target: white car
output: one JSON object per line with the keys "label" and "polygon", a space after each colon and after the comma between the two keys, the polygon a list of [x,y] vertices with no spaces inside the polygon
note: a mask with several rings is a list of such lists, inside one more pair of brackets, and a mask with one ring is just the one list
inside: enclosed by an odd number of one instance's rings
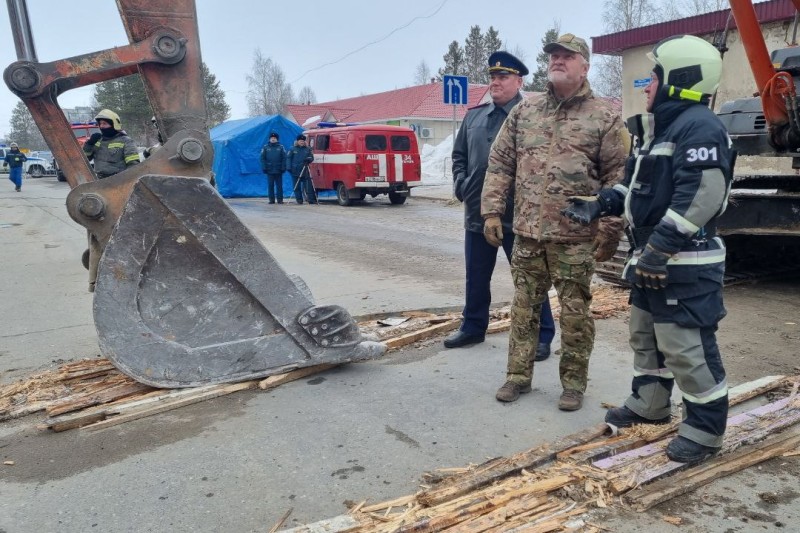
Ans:
{"label": "white car", "polygon": [[[34,178],[39,178],[46,175],[55,175],[56,171],[54,167],[52,158],[39,157],[32,155],[26,155],[27,159],[23,164],[23,171]],[[0,146],[0,160],[4,159],[10,150],[11,149],[5,146]],[[4,168],[0,164],[0,172],[4,173],[8,173],[8,167]]]}

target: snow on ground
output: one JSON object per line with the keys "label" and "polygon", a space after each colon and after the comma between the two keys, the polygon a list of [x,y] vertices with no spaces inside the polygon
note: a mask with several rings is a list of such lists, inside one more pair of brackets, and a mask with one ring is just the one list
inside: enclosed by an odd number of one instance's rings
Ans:
{"label": "snow on ground", "polygon": [[449,135],[445,140],[435,146],[424,144],[421,149],[422,181],[424,185],[452,184],[452,158],[453,136]]}

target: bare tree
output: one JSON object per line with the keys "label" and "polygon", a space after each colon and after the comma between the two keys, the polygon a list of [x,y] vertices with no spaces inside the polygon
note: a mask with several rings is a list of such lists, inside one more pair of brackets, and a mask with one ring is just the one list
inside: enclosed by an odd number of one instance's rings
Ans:
{"label": "bare tree", "polygon": [[252,72],[246,78],[248,84],[247,99],[250,116],[282,114],[286,105],[294,101],[291,84],[287,83],[285,76],[280,66],[273,62],[271,58],[263,56],[259,48],[255,50]]}
{"label": "bare tree", "polygon": [[[619,32],[656,23],[664,20],[665,12],[655,0],[606,0],[602,18],[606,32],[611,33]],[[612,97],[621,97],[622,91],[622,58],[618,56],[604,56],[593,59],[592,73],[593,71],[592,84],[599,94]]]}
{"label": "bare tree", "polygon": [[[687,17],[727,9],[729,6],[729,0],[682,0],[678,5],[680,16]],[[678,17],[670,17],[670,19],[676,18]]]}
{"label": "bare tree", "polygon": [[313,104],[317,103],[317,99],[314,91],[308,86],[304,86],[299,92],[297,98],[297,103],[306,105]]}
{"label": "bare tree", "polygon": [[414,79],[414,85],[422,85],[430,83],[431,77],[431,72],[430,68],[424,59],[417,65],[415,70]]}

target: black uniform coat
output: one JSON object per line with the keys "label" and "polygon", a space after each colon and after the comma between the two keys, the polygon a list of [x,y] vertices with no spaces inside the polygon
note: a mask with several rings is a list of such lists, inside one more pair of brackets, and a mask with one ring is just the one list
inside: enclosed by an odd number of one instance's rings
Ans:
{"label": "black uniform coat", "polygon": [[[483,233],[484,220],[481,215],[481,194],[487,169],[490,148],[503,122],[513,107],[523,99],[520,93],[504,106],[498,107],[492,102],[470,109],[466,115],[456,137],[452,153],[452,167],[454,182],[454,195],[465,204],[465,229],[472,232]],[[513,197],[505,204],[508,206],[502,220],[504,232],[512,233],[513,205]]]}

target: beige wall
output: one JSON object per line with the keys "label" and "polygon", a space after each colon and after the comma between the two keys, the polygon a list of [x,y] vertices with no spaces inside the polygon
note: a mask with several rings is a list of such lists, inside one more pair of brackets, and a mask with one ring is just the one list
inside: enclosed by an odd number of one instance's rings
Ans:
{"label": "beige wall", "polygon": [[[718,110],[724,102],[753,95],[757,89],[738,31],[734,29],[728,33],[727,45],[729,49],[723,57],[723,72],[715,103],[714,109]],[[647,46],[626,50],[623,55],[623,66],[622,117],[626,118],[636,114],[645,112],[646,101],[643,88],[634,88],[634,80],[648,78],[654,64],[645,56],[654,46]],[[736,174],[759,173],[784,173],[797,174],[791,168],[791,158],[785,157],[741,157],[737,159]],[[786,47],[792,36],[792,26],[791,21],[769,23],[762,27],[768,51]],[[700,36],[711,42],[712,35]]]}
{"label": "beige wall", "polygon": [[[727,45],[729,49],[723,57],[723,73],[714,109],[718,109],[723,102],[751,95],[756,91],[756,85],[737,30],[731,30],[728,35]],[[642,88],[634,88],[634,80],[648,78],[654,64],[645,55],[653,49],[652,45],[647,46],[626,50],[623,54],[623,89],[622,93],[623,117],[645,112],[645,96]],[[791,21],[767,24],[763,26],[765,40],[769,51],[786,47],[786,42],[791,39]],[[711,42],[712,35],[700,36]]]}

